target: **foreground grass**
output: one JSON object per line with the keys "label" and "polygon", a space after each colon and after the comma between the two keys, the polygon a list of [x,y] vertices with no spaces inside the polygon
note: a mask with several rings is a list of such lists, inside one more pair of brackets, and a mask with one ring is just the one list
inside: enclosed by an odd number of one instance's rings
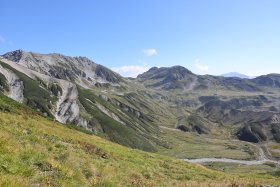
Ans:
{"label": "foreground grass", "polygon": [[202,166],[190,164],[185,162],[168,157],[127,148],[110,142],[95,136],[79,132],[47,119],[1,95],[0,97],[0,186],[35,186],[39,185],[46,186],[186,186],[229,186],[235,184],[245,185],[246,184],[280,184],[280,181],[275,177],[267,175],[248,174],[238,175],[232,175],[217,171],[207,169]]}

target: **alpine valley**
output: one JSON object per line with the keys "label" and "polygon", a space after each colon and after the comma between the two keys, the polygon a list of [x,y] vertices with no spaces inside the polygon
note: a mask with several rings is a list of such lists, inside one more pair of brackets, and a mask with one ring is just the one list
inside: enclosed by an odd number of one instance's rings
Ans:
{"label": "alpine valley", "polygon": [[13,182],[14,186],[38,186],[42,185],[63,186],[183,186],[187,184],[191,186],[221,186],[273,184],[280,186],[280,74],[269,74],[250,79],[243,78],[205,75],[197,75],[182,66],[164,67],[154,67],[135,78],[126,78],[103,66],[96,63],[85,57],[71,57],[56,53],[44,54],[17,50],[1,55],[0,60],[0,107],[1,111],[0,144],[0,186]]}

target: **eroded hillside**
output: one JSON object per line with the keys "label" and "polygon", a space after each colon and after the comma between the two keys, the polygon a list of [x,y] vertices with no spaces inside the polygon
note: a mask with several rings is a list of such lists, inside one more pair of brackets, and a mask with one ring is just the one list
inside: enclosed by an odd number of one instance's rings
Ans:
{"label": "eroded hillside", "polygon": [[[223,77],[207,75],[197,75],[180,66],[161,68],[153,68],[134,79],[123,77],[103,66],[99,65],[85,57],[70,57],[55,53],[51,54],[40,54],[19,50],[2,55],[1,60],[1,89],[4,94],[39,111],[46,116],[62,123],[74,124],[102,137],[126,146],[154,152],[159,151],[173,153],[177,136],[170,131],[167,138],[162,128],[178,129],[194,137],[199,136],[204,140],[215,137],[221,140],[231,142],[237,139],[262,144],[279,142],[280,132],[279,114],[280,108],[279,79],[280,75],[272,74],[251,79],[244,79],[233,77]],[[243,158],[255,158],[254,149],[250,148],[244,152],[251,153]],[[278,154],[267,154],[272,158],[278,158]],[[221,153],[219,157],[227,156]],[[191,156],[186,154],[185,157],[189,158]]]}

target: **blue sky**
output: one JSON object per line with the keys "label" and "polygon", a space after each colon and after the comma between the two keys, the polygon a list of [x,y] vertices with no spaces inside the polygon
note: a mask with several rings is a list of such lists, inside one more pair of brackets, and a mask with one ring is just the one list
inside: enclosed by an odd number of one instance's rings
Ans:
{"label": "blue sky", "polygon": [[280,0],[274,0],[83,0],[79,1],[73,0],[24,0],[2,0],[0,12],[0,54],[17,49],[42,53],[56,52],[72,56],[86,56],[98,63],[109,67],[125,76],[134,76],[154,66],[166,66],[181,65],[198,74],[219,74],[235,71],[249,75],[257,75],[271,73],[280,73]]}

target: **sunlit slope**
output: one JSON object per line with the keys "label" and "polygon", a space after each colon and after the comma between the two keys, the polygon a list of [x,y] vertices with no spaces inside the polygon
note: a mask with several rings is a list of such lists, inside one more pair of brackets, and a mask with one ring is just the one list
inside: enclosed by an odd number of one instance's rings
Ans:
{"label": "sunlit slope", "polygon": [[214,185],[223,185],[232,183],[256,182],[273,184],[278,183],[277,179],[270,176],[243,176],[229,175],[207,169],[201,166],[186,163],[182,161],[159,155],[131,149],[118,145],[94,136],[71,129],[40,116],[35,112],[26,107],[11,100],[1,94],[0,97],[0,153],[0,186],[29,186],[40,184],[54,186],[163,186],[183,185],[187,183],[195,186],[210,183]]}

